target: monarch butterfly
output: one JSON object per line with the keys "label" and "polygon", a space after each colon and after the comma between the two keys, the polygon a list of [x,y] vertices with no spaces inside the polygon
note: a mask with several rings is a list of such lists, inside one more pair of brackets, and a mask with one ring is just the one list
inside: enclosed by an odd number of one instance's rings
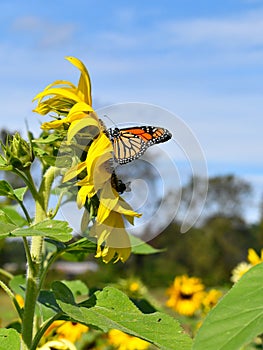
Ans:
{"label": "monarch butterfly", "polygon": [[133,127],[120,129],[118,128],[111,129],[113,128],[108,129],[107,132],[111,141],[113,145],[115,160],[120,164],[125,164],[134,160],[142,156],[145,152],[148,147],[160,143],[165,142],[172,138],[172,134],[168,130],[160,127],[148,126],[137,126]]}

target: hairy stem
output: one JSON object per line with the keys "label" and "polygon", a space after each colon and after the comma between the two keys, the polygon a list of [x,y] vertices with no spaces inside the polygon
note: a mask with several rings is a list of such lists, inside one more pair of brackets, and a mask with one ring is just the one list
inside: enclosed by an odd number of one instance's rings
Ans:
{"label": "hairy stem", "polygon": [[[31,348],[32,340],[34,335],[33,332],[34,328],[35,312],[36,305],[39,293],[39,283],[41,279],[43,255],[43,247],[44,237],[34,236],[31,241],[30,258],[28,256],[26,293],[25,298],[25,302],[22,326],[23,349],[28,350]],[[47,218],[48,205],[52,183],[55,177],[55,172],[56,168],[50,167],[44,175],[39,190],[36,196],[34,196],[36,207],[34,224],[41,222]],[[31,174],[27,174],[27,178],[32,182]],[[32,184],[31,188],[34,187]]]}

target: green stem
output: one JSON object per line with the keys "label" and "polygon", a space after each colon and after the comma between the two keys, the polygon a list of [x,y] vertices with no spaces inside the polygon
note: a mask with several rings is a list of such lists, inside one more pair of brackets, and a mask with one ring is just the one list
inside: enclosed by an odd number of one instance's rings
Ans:
{"label": "green stem", "polygon": [[[27,350],[31,349],[34,325],[35,325],[34,319],[36,305],[39,293],[39,281],[41,281],[43,253],[43,246],[44,238],[42,237],[34,236],[31,241],[30,258],[28,262],[27,273],[27,279],[24,310],[22,326],[23,349]],[[46,219],[51,188],[55,175],[56,168],[50,167],[44,175],[38,193],[33,195],[36,202],[36,208],[34,224],[41,222]],[[33,182],[30,172],[27,173],[27,178],[29,182]]]}
{"label": "green stem", "polygon": [[26,237],[23,237],[23,242],[26,255],[26,259],[30,269],[31,269],[35,268],[33,266],[33,262],[32,262],[30,250]]}
{"label": "green stem", "polygon": [[59,313],[58,313],[51,318],[45,321],[41,326],[39,330],[36,334],[33,340],[32,345],[30,350],[36,350],[37,347],[41,339],[45,332],[52,323],[58,319],[59,319],[62,314],[61,312]]}
{"label": "green stem", "polygon": [[31,221],[31,219],[27,210],[23,203],[23,201],[18,201],[18,202],[22,209],[25,215],[28,222],[29,224]]}
{"label": "green stem", "polygon": [[65,193],[61,192],[59,196],[59,198],[57,202],[56,206],[52,213],[52,218],[51,216],[52,220],[56,215],[61,205],[62,200]]}
{"label": "green stem", "polygon": [[12,274],[1,268],[0,269],[0,274],[7,278],[11,280],[14,276]]}
{"label": "green stem", "polygon": [[14,295],[7,285],[5,283],[0,280],[0,287],[7,293],[9,297],[13,300],[14,296]]}
{"label": "green stem", "polygon": [[51,266],[59,257],[64,251],[65,250],[61,250],[61,251],[53,253],[52,255],[47,262],[43,269],[39,283],[39,290],[40,290],[44,282],[48,272]]}
{"label": "green stem", "polygon": [[[18,170],[19,169],[13,169],[12,172],[13,172],[21,178],[22,178],[25,183],[28,187],[32,195],[35,200],[39,197],[38,192],[35,186],[30,173],[30,170],[26,171],[24,174],[23,172]],[[27,176],[25,176],[25,173],[26,173]]]}

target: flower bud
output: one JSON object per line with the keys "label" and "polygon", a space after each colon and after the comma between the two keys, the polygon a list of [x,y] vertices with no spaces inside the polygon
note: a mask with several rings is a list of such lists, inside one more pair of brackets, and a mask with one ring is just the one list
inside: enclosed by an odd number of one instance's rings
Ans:
{"label": "flower bud", "polygon": [[25,170],[25,169],[30,167],[34,159],[33,153],[31,147],[31,146],[27,141],[23,139],[19,133],[15,133],[15,135],[14,136],[9,138],[7,142],[5,153],[6,153],[6,158],[7,162],[15,168],[21,170]]}

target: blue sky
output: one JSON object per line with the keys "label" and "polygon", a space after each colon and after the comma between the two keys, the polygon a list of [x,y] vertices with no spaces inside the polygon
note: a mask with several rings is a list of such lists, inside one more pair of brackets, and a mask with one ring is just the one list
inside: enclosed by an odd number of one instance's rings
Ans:
{"label": "blue sky", "polygon": [[[76,82],[79,74],[63,57],[72,55],[80,58],[87,66],[92,77],[94,103],[97,108],[116,103],[137,102],[154,104],[168,110],[182,118],[199,140],[206,157],[209,175],[234,173],[243,177],[254,184],[258,197],[263,191],[262,137],[263,123],[262,115],[263,73],[263,0],[193,1],[168,0],[160,1],[116,1],[63,0],[39,2],[33,1],[3,0],[0,4],[0,66],[2,111],[1,126],[23,130],[25,118],[35,130],[41,118],[32,114],[32,98],[49,83],[57,79],[68,79]],[[156,123],[161,124],[157,116]]]}

